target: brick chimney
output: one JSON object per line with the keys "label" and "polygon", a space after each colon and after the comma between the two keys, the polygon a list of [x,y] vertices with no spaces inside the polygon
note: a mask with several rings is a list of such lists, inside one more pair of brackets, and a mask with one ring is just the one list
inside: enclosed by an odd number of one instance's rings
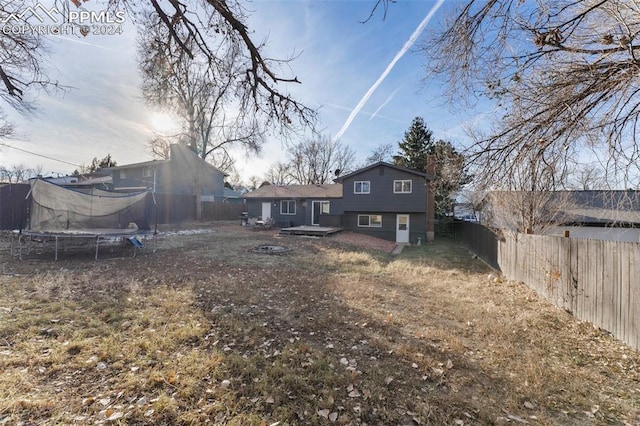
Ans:
{"label": "brick chimney", "polygon": [[426,162],[427,186],[426,209],[426,241],[433,241],[435,237],[435,187],[433,179],[435,178],[436,168],[436,161],[434,155],[427,155]]}

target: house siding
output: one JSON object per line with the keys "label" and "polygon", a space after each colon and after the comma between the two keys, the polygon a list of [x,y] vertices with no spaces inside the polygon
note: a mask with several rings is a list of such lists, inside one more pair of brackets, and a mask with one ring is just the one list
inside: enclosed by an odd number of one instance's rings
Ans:
{"label": "house siding", "polygon": [[[329,215],[341,215],[343,212],[342,203],[342,199],[324,198],[310,198],[305,200],[306,204],[305,225],[311,225],[312,221],[313,201],[330,201],[330,210]],[[325,216],[324,214],[320,216]],[[319,219],[322,220],[322,218]]]}
{"label": "house siding", "polygon": [[247,211],[250,218],[257,218],[262,216],[262,203],[269,202],[271,207],[271,217],[276,223],[276,225],[284,227],[295,226],[300,226],[305,224],[306,210],[302,200],[296,200],[296,213],[293,215],[281,214],[280,202],[286,199],[247,199]]}
{"label": "house siding", "polygon": [[[338,198],[335,192],[329,197],[298,197],[296,217],[280,217],[279,212],[279,204],[272,208],[272,217],[278,221],[289,221],[290,226],[312,225],[313,201],[330,201],[330,213],[319,217],[319,226],[334,226],[396,242],[396,226],[397,214],[408,214],[410,219],[409,230],[409,242],[415,245],[418,241],[425,242],[429,236],[427,216],[428,190],[427,175],[384,163],[377,163],[340,178],[342,197]],[[261,203],[267,199],[273,204],[286,197],[281,197],[265,194],[263,189],[263,194],[246,197],[249,217],[257,217],[261,215]],[[358,226],[358,214],[382,215],[382,224],[380,228]],[[411,181],[411,193],[394,193],[394,181]],[[370,183],[369,192],[365,194],[354,193],[354,182],[366,181]],[[294,191],[302,195],[303,189],[301,184],[290,188],[290,193]]]}
{"label": "house siding", "polygon": [[326,216],[342,215],[341,199],[325,198],[301,199],[295,199],[296,203],[296,215],[283,215],[280,211],[280,201],[288,199],[286,198],[279,199],[269,198],[246,198],[247,211],[250,218],[254,218],[261,217],[262,213],[262,202],[269,202],[271,205],[271,217],[275,220],[278,225],[286,227],[293,226],[300,226],[304,225],[311,226],[312,214],[312,201],[330,201],[330,214]]}
{"label": "house siding", "polygon": [[[224,173],[207,163],[185,147],[172,146],[171,155],[169,160],[154,161],[128,167],[117,167],[111,170],[115,190],[127,188],[142,188],[155,189],[156,193],[188,195],[195,195],[195,186],[197,180],[200,187],[200,195],[213,197],[217,201],[224,201]],[[144,176],[144,171],[150,169],[150,176]],[[121,179],[121,172],[125,173],[125,177]]]}
{"label": "house siding", "polygon": [[[412,244],[417,244],[419,238],[422,244],[426,241],[426,213],[420,213],[399,212],[395,213],[381,213],[378,211],[361,211],[357,212],[345,212],[342,218],[342,227],[346,230],[392,241],[396,241],[396,214],[409,214],[409,242]],[[382,214],[382,228],[368,227],[362,227],[358,226],[358,215],[369,215]]]}
{"label": "house siding", "polygon": [[[342,203],[344,211],[379,212],[395,212],[402,213],[425,212],[428,188],[425,178],[408,172],[380,165],[374,168],[343,179],[343,196]],[[403,194],[393,192],[394,180],[412,180],[412,192]],[[355,181],[370,181],[370,192],[366,194],[354,194],[354,185]]]}

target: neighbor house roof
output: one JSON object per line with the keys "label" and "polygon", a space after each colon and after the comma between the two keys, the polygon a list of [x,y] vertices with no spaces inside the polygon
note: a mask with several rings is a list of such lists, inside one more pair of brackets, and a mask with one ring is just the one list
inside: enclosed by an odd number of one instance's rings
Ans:
{"label": "neighbor house roof", "polygon": [[231,188],[224,187],[223,190],[223,196],[226,198],[240,198],[242,197],[242,193],[241,192],[230,189]]}
{"label": "neighbor house roof", "polygon": [[[205,161],[187,147],[181,144],[171,144],[170,149],[170,159],[154,160],[105,168],[99,170],[112,171],[144,167],[153,167],[162,164],[171,162],[173,160],[177,160],[177,156],[190,159],[192,161],[205,165],[206,167],[218,170],[215,166]],[[228,175],[221,171],[226,176]]]}
{"label": "neighbor house roof", "polygon": [[254,191],[244,194],[244,198],[267,198],[271,199],[276,198],[290,199],[299,198],[342,198],[342,184],[318,184],[316,185],[288,185],[284,186],[276,185],[266,185]]}
{"label": "neighbor house roof", "polygon": [[[632,225],[640,224],[640,191],[630,190],[570,190],[549,192],[550,196],[545,201],[554,212],[555,221],[565,224],[622,225]],[[528,197],[529,192],[519,191],[491,191],[488,196],[503,199],[510,194],[516,194],[524,198]]]}
{"label": "neighbor house roof", "polygon": [[167,160],[154,160],[143,162],[128,164],[119,166],[115,166],[101,169],[101,170],[112,171],[127,169],[137,168],[142,167],[150,167],[169,162],[171,160],[165,159]]}
{"label": "neighbor house roof", "polygon": [[380,161],[359,169],[355,171],[335,179],[336,182],[341,182],[345,179],[362,173],[380,166],[384,166],[390,168],[398,170],[417,175],[423,177],[427,179],[433,179],[428,174],[404,167]]}
{"label": "neighbor house roof", "polygon": [[577,223],[604,223],[613,224],[617,223],[640,224],[640,191],[630,190],[587,190],[585,191],[559,191],[558,196],[566,196],[568,200],[568,205],[564,210],[568,220]]}

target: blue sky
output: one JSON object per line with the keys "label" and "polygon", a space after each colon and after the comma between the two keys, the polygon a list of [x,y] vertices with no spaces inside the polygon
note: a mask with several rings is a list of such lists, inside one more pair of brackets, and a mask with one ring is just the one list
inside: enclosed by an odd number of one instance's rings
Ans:
{"label": "blue sky", "polygon": [[[400,57],[385,78],[381,76],[437,2],[429,0],[404,0],[391,5],[384,20],[381,11],[365,24],[361,23],[370,12],[375,0],[256,0],[247,7],[254,12],[248,22],[256,41],[267,40],[267,56],[283,58],[296,54],[290,70],[303,84],[287,87],[295,97],[310,106],[320,108],[319,126],[327,137],[335,137],[343,130],[340,140],[355,150],[359,161],[363,161],[372,149],[386,143],[397,144],[416,116],[422,116],[435,136],[463,145],[466,141],[464,126],[486,118],[475,111],[456,111],[446,104],[441,83],[424,80],[425,58],[415,51],[416,46]],[[122,35],[75,37],[53,37],[47,66],[53,79],[73,88],[64,92],[35,94],[41,111],[32,117],[22,117],[7,109],[21,137],[5,142],[10,146],[38,153],[51,159],[36,156],[0,145],[0,164],[7,166],[22,164],[28,167],[42,167],[43,173],[70,173],[78,165],[109,154],[121,165],[153,159],[148,152],[147,141],[158,128],[159,115],[141,101],[140,82],[135,61],[135,28],[127,21]],[[284,159],[282,140],[270,138],[259,157],[247,157],[241,152],[236,152],[240,176],[245,180],[254,175],[261,176],[273,162]],[[435,13],[421,36],[440,25],[453,2],[447,1]],[[377,87],[349,124],[344,126],[350,115],[376,82]]]}

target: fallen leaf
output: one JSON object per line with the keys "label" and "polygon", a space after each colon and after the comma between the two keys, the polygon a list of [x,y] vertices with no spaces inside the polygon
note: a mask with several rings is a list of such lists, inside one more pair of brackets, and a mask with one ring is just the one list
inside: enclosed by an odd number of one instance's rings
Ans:
{"label": "fallen leaf", "polygon": [[318,410],[317,413],[320,416],[324,418],[328,418],[330,411],[331,410],[325,409],[321,409],[323,410]]}
{"label": "fallen leaf", "polygon": [[124,413],[120,412],[115,412],[106,418],[106,421],[114,421],[119,419],[123,417],[124,415]]}
{"label": "fallen leaf", "polygon": [[507,415],[508,419],[524,424],[528,424],[528,421],[516,415],[510,414]]}
{"label": "fallen leaf", "polygon": [[275,401],[273,397],[270,396],[264,401],[269,404],[273,404]]}
{"label": "fallen leaf", "polygon": [[332,422],[334,422],[336,421],[338,417],[338,413],[336,412],[332,412],[329,416],[329,420]]}

